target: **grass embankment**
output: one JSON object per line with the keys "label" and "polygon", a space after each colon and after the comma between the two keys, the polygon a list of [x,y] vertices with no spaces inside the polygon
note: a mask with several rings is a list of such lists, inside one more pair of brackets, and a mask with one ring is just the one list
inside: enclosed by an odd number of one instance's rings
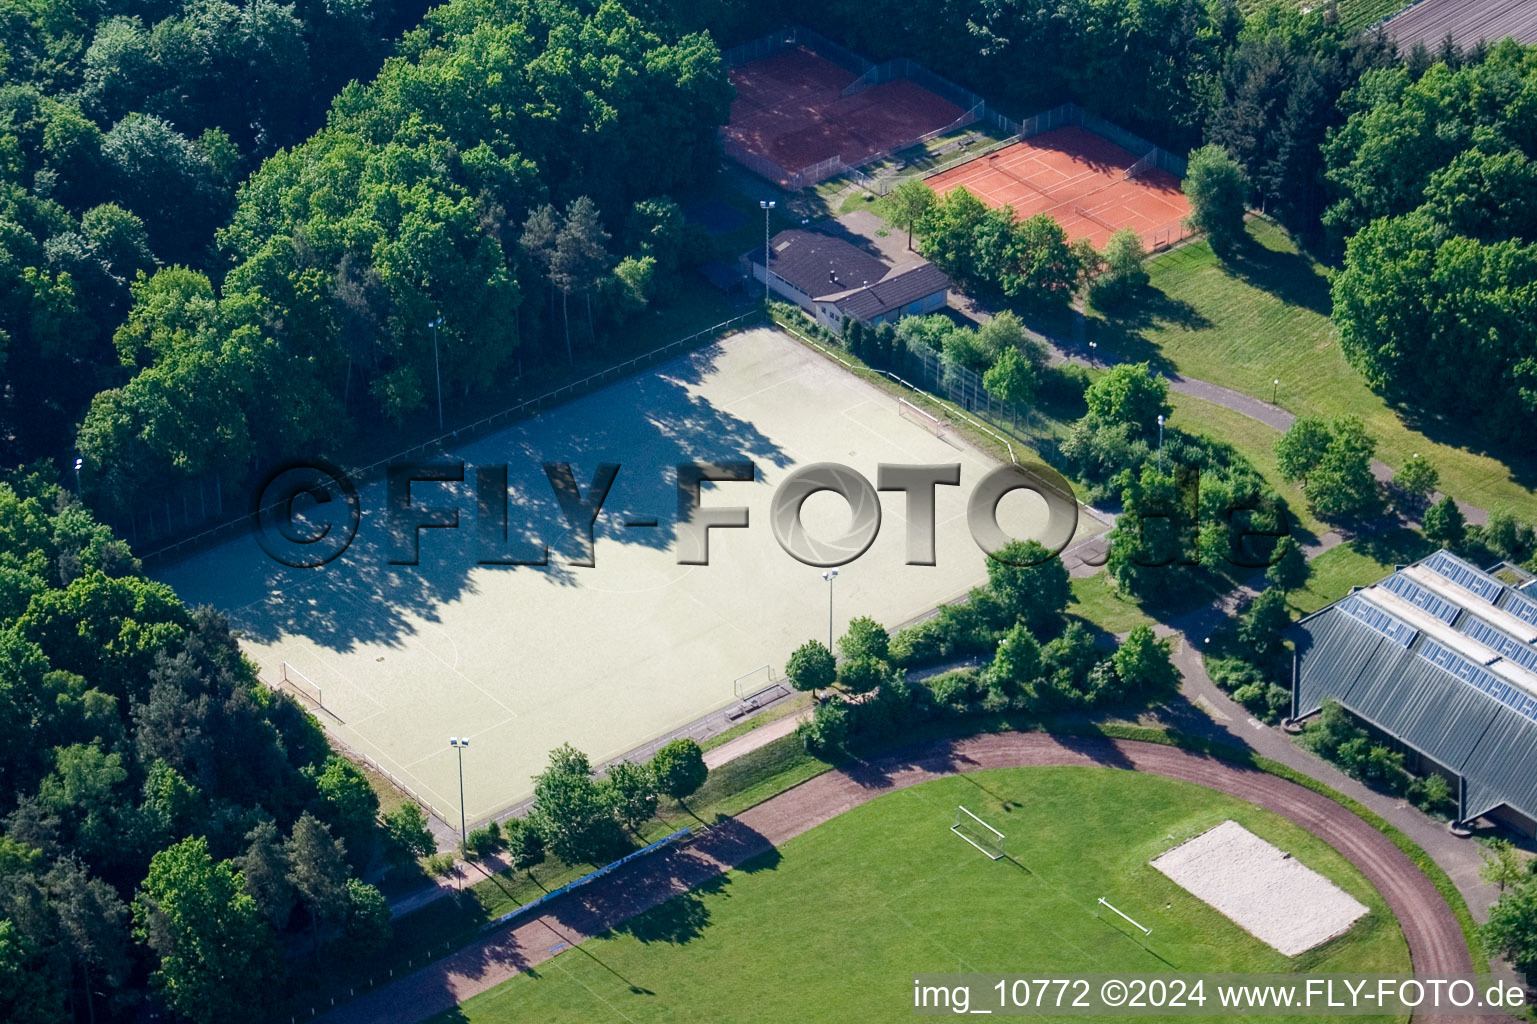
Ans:
{"label": "grass embankment", "polygon": [[[1266,220],[1253,220],[1248,227],[1249,241],[1235,258],[1223,263],[1203,240],[1148,259],[1151,287],[1143,301],[1112,316],[1091,310],[1089,329],[1104,353],[1121,359],[1148,360],[1165,370],[1227,386],[1304,415],[1359,415],[1379,444],[1378,457],[1395,468],[1417,453],[1437,465],[1445,492],[1485,508],[1534,506],[1537,495],[1528,485],[1537,478],[1537,460],[1510,447],[1491,452],[1460,426],[1437,421],[1424,424],[1434,441],[1372,391],[1341,354],[1331,320],[1329,288],[1325,270],[1300,252],[1283,230]],[[1270,445],[1227,422],[1221,432],[1259,464]]]}

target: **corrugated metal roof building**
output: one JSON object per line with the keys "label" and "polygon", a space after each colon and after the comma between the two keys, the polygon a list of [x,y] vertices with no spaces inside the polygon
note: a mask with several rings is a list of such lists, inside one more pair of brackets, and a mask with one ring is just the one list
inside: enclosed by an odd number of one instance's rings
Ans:
{"label": "corrugated metal roof building", "polygon": [[1531,831],[1537,830],[1537,595],[1516,589],[1447,552],[1438,551],[1298,622],[1293,677],[1293,717],[1311,716],[1329,699],[1458,779],[1459,820],[1466,822],[1491,813]]}

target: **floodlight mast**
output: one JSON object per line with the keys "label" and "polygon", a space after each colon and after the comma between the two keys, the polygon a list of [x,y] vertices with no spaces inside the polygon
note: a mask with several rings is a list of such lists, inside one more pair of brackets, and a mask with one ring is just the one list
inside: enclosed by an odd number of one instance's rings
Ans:
{"label": "floodlight mast", "polygon": [[822,577],[828,584],[828,651],[833,652],[833,621],[833,583],[840,573],[837,568],[822,572]]}
{"label": "floodlight mast", "polygon": [[760,200],[760,206],[764,211],[764,251],[765,255],[764,272],[765,296],[765,309],[771,300],[770,287],[770,270],[769,266],[770,256],[770,211],[774,209],[777,204],[775,200]]}
{"label": "floodlight mast", "polygon": [[467,839],[466,816],[464,797],[463,768],[463,763],[462,759],[463,749],[469,745],[470,741],[468,737],[450,737],[449,742],[451,747],[455,748],[458,754],[459,783],[461,816],[461,850],[467,850]]}

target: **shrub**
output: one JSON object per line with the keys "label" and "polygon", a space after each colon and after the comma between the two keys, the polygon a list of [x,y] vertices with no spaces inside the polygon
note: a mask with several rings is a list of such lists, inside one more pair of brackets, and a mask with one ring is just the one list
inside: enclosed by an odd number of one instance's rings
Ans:
{"label": "shrub", "polygon": [[925,681],[935,703],[940,709],[957,714],[966,714],[979,710],[983,693],[974,670],[964,669],[942,674]]}
{"label": "shrub", "polygon": [[1452,802],[1452,789],[1446,778],[1438,773],[1433,772],[1428,775],[1414,780],[1410,783],[1407,793],[1409,799],[1422,810],[1429,812],[1445,810]]}
{"label": "shrub", "polygon": [[504,838],[509,854],[510,866],[515,870],[524,870],[529,869],[543,862],[545,855],[543,840],[538,831],[522,819],[513,818],[508,820],[503,827]]}
{"label": "shrub", "polygon": [[838,641],[838,648],[843,657],[851,661],[866,659],[877,661],[884,661],[888,658],[889,636],[885,628],[869,617],[861,616],[850,621],[847,632]]}
{"label": "shrub", "polygon": [[470,831],[466,838],[466,854],[470,859],[485,860],[493,856],[502,846],[502,836],[500,827],[495,821],[491,821],[486,826]]}
{"label": "shrub", "polygon": [[1247,683],[1232,691],[1232,698],[1251,712],[1259,712],[1266,707],[1266,694],[1264,685],[1260,683]]}
{"label": "shrub", "polygon": [[861,657],[842,663],[838,669],[838,682],[841,687],[852,693],[863,693],[874,689],[882,683],[888,673],[885,663],[869,657]]}
{"label": "shrub", "polygon": [[454,871],[457,858],[453,853],[444,852],[431,855],[424,862],[425,869],[431,877],[445,877]]}
{"label": "shrub", "polygon": [[817,705],[810,719],[800,724],[797,730],[808,752],[825,757],[834,757],[843,753],[850,731],[850,708],[841,698],[833,697]]}
{"label": "shrub", "polygon": [[835,659],[829,650],[818,640],[809,640],[794,651],[786,664],[786,673],[794,689],[802,691],[814,691],[827,688],[832,685],[836,677]]}

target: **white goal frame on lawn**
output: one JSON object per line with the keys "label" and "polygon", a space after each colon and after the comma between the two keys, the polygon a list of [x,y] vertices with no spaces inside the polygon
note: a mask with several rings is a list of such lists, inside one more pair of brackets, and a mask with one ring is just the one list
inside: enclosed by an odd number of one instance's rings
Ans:
{"label": "white goal frame on lawn", "polygon": [[1005,834],[989,825],[979,817],[961,805],[957,805],[956,821],[951,827],[951,831],[994,861],[1005,857]]}
{"label": "white goal frame on lawn", "polygon": [[911,421],[936,436],[942,436],[944,432],[944,420],[904,399],[899,399],[898,406],[898,412],[900,417]]}

